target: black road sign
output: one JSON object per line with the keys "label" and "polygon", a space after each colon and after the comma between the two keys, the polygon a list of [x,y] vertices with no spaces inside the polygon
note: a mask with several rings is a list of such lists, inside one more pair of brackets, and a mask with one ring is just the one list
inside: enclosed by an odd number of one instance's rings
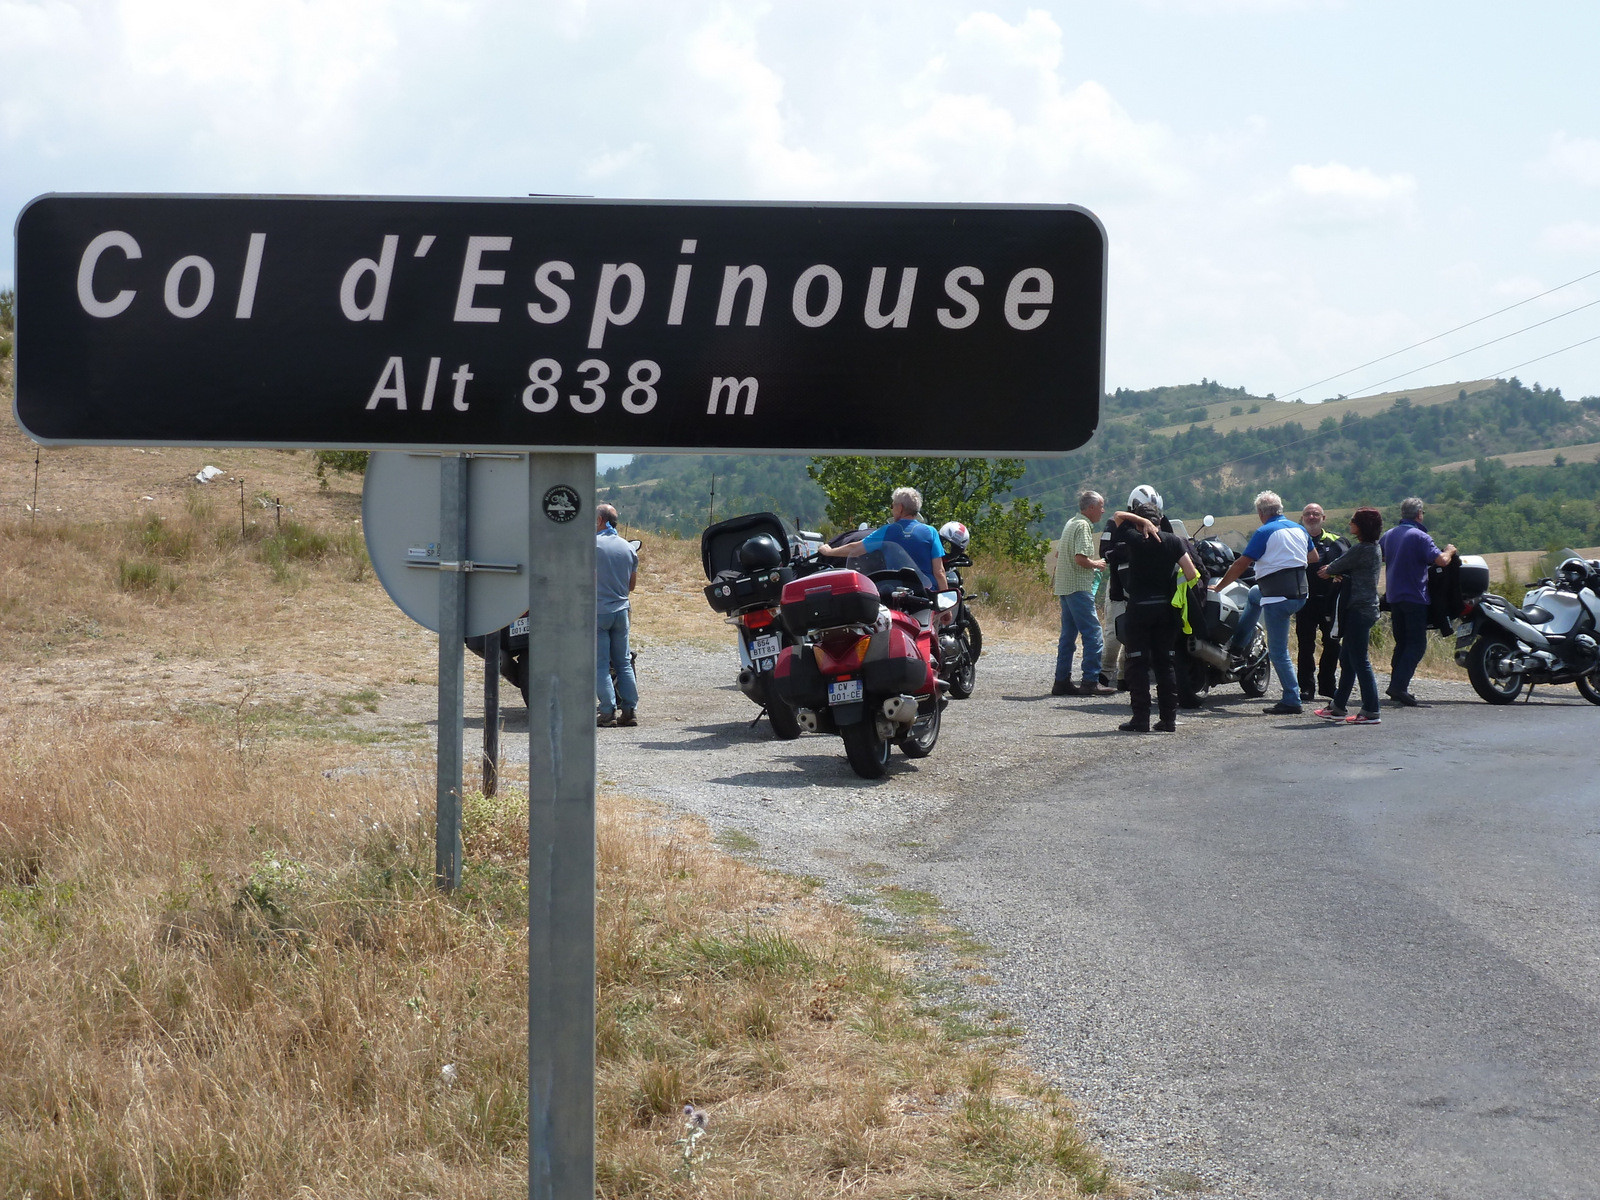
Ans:
{"label": "black road sign", "polygon": [[46,195],[29,204],[17,222],[17,418],[41,442],[626,451],[651,449],[1051,455],[1083,445],[1095,430],[1103,380],[1106,238],[1095,216],[1075,206],[898,206],[657,202]]}

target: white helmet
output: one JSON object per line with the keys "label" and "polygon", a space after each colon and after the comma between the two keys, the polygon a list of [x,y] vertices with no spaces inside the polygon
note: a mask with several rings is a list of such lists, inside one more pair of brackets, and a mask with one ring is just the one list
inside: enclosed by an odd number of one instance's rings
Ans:
{"label": "white helmet", "polygon": [[1164,512],[1164,504],[1161,496],[1151,485],[1139,485],[1133,489],[1128,498],[1128,509],[1132,510],[1141,504],[1151,505],[1159,511]]}
{"label": "white helmet", "polygon": [[941,527],[938,532],[942,541],[960,551],[964,551],[967,547],[970,540],[970,533],[965,525],[956,521],[950,521]]}

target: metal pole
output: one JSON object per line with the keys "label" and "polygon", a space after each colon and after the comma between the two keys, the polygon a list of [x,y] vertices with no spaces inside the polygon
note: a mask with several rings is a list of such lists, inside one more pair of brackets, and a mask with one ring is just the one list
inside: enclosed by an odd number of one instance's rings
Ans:
{"label": "metal pole", "polygon": [[444,453],[440,460],[440,619],[438,676],[436,821],[436,886],[448,892],[459,886],[462,873],[461,802],[463,763],[464,644],[466,611],[466,575],[461,566],[467,558],[467,457],[458,453]]}
{"label": "metal pole", "polygon": [[596,589],[595,584],[595,455],[534,453],[529,456],[530,507],[529,524],[529,1188],[530,1200],[592,1200],[594,1193],[595,812]]}
{"label": "metal pole", "polygon": [[36,524],[38,509],[38,493],[39,469],[41,448],[36,446],[35,472],[32,507],[31,506],[30,524]]}
{"label": "metal pole", "polygon": [[485,636],[484,646],[483,739],[482,766],[482,791],[485,796],[497,795],[500,727],[499,692],[501,631],[495,629]]}
{"label": "metal pole", "polygon": [[246,532],[245,497],[244,494],[245,484],[245,480],[241,476],[240,483],[240,507],[241,529],[241,538],[245,538]]}

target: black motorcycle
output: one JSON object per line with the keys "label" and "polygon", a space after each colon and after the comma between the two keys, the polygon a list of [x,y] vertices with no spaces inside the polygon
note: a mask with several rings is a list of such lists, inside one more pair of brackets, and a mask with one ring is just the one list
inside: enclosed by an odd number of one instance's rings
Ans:
{"label": "black motorcycle", "polygon": [[708,604],[738,630],[740,665],[737,683],[742,693],[764,710],[776,739],[796,739],[801,731],[793,709],[777,695],[772,672],[784,647],[794,644],[794,637],[779,619],[783,585],[818,568],[818,563],[808,555],[807,538],[774,513],[764,512],[734,517],[706,528],[701,537],[702,565],[709,582],[704,591]]}
{"label": "black motorcycle", "polygon": [[946,623],[941,626],[939,634],[941,657],[940,676],[948,685],[948,696],[957,699],[969,698],[975,689],[976,664],[982,652],[982,630],[969,605],[970,597],[961,578],[960,569],[972,567],[972,561],[963,549],[947,554],[945,561],[947,588],[956,591],[960,597],[954,608],[940,615]]}

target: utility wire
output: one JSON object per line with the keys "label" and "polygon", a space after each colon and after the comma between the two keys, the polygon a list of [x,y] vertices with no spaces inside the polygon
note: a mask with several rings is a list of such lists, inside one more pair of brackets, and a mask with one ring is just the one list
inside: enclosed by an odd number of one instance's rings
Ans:
{"label": "utility wire", "polygon": [[1436,366],[1519,335],[1572,314],[1600,304],[1600,300],[1595,300],[1558,314],[1512,332],[1418,367],[1358,389],[1358,393],[1370,391],[1414,373]]}
{"label": "utility wire", "polygon": [[1560,354],[1583,345],[1600,340],[1600,335],[1596,335],[1549,353],[1506,368],[1495,373],[1497,377],[1531,364]]}
{"label": "utility wire", "polygon": [[1596,270],[1484,316],[1470,321],[1396,351],[1306,385],[1292,392],[1286,393],[1282,399],[1289,399],[1313,388],[1405,353],[1542,298],[1600,274],[1600,270]]}

